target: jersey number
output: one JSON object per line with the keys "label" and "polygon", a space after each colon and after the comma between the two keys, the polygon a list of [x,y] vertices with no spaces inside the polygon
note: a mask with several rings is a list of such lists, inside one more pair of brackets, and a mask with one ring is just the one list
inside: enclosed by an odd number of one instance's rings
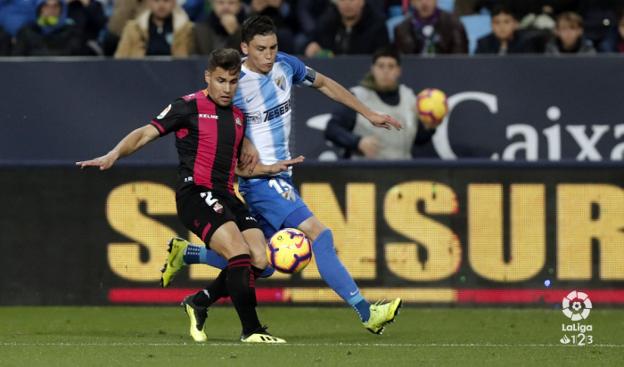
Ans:
{"label": "jersey number", "polygon": [[200,193],[200,197],[204,199],[207,205],[212,207],[214,204],[218,202],[218,199],[212,197],[212,194],[209,190],[208,192],[204,192]]}

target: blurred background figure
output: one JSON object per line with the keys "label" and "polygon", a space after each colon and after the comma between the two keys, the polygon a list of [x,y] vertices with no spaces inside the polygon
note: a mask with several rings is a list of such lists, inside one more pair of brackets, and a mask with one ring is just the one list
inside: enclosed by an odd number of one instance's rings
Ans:
{"label": "blurred background figure", "polygon": [[527,38],[523,32],[518,29],[518,22],[514,15],[508,7],[501,5],[496,7],[492,10],[491,19],[492,33],[479,39],[477,43],[476,54],[496,54],[501,55],[521,53],[534,53],[539,51],[531,44],[531,39]]}
{"label": "blurred background figure", "polygon": [[184,10],[176,4],[176,0],[148,0],[148,10],[142,13],[136,18],[128,22],[124,29],[114,58],[141,58],[145,56],[164,55],[169,55],[177,57],[187,57],[194,52],[193,26]]}
{"label": "blurred background figure", "polygon": [[304,54],[306,46],[312,41],[317,31],[319,15],[324,13],[330,8],[331,4],[330,0],[297,0],[296,5],[296,15],[299,25],[299,32],[295,40],[295,50],[297,54]]}
{"label": "blurred background figure", "polygon": [[624,9],[620,10],[617,23],[601,43],[600,46],[600,52],[617,53],[624,53]]}
{"label": "blurred background figure", "polygon": [[241,25],[245,18],[245,13],[241,0],[211,0],[211,10],[206,19],[207,20],[196,23],[194,29],[194,35],[197,54],[207,55],[213,50],[217,48],[230,48],[239,49],[241,41]]}
{"label": "blurred background figure", "polygon": [[571,12],[562,12],[556,19],[555,38],[548,43],[546,47],[546,53],[555,55],[564,54],[595,54],[595,50],[591,41],[584,37],[583,19],[577,13]]}
{"label": "blurred background figure", "polygon": [[251,0],[250,5],[250,15],[260,15],[270,17],[277,29],[278,46],[279,50],[288,53],[295,53],[295,41],[297,29],[297,22],[295,16],[295,10],[291,7],[290,2],[279,0]]}
{"label": "blurred background figure", "polygon": [[99,1],[93,0],[67,0],[68,14],[68,18],[72,19],[75,25],[82,37],[81,54],[90,55],[103,55],[104,53],[98,41],[101,32],[106,25],[107,19],[102,5]]}
{"label": "blurred background figure", "polygon": [[400,83],[401,69],[401,60],[398,52],[391,48],[386,47],[375,52],[372,59],[372,65],[370,70],[359,85],[350,89],[352,93],[366,105],[375,111],[388,114],[398,120],[403,126],[402,131],[375,129],[364,117],[345,107],[341,107],[333,113],[325,131],[325,137],[336,146],[344,149],[344,157],[356,159],[360,158],[381,160],[398,159],[412,159],[411,151],[414,145],[424,144],[430,141],[435,131],[436,124],[425,124],[417,118],[416,105],[417,99],[412,89]]}
{"label": "blurred background figure", "polygon": [[79,55],[84,51],[82,47],[82,37],[79,31],[74,25],[72,20],[67,17],[67,5],[64,0],[38,0],[36,4],[36,21],[22,27],[19,31],[16,38],[16,42],[12,52],[15,56],[66,56]]}
{"label": "blurred background figure", "polygon": [[37,0],[0,0],[0,28],[1,28],[12,37],[15,37],[20,29],[26,25],[36,21],[36,16]]}
{"label": "blurred background figure", "polygon": [[11,36],[7,33],[6,33],[2,27],[0,27],[0,56],[10,56],[11,54]]}
{"label": "blurred background figure", "polygon": [[149,0],[115,0],[113,3],[113,9],[108,21],[107,27],[103,38],[102,47],[106,56],[113,56],[116,50],[124,28],[129,21],[136,18],[138,15],[147,10],[147,5]]}
{"label": "blurred background figure", "polygon": [[468,42],[466,33],[464,27],[457,17],[450,13],[442,10],[437,7],[437,0],[410,0],[414,12],[410,15],[395,28],[395,43],[400,52],[407,54],[419,54],[423,55],[446,54],[464,54],[468,52]]}
{"label": "blurred background figure", "polygon": [[384,19],[363,0],[337,0],[336,5],[331,7],[320,20],[312,42],[306,47],[305,54],[308,57],[347,54],[372,54],[378,48],[388,45],[389,41]]}

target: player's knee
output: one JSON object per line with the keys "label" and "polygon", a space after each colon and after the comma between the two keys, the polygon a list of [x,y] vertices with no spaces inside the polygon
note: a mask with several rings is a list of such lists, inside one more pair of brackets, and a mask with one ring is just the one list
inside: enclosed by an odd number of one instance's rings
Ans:
{"label": "player's knee", "polygon": [[253,247],[251,249],[252,264],[256,267],[260,269],[265,269],[268,265],[268,260],[265,247],[261,247],[263,248]]}
{"label": "player's knee", "polygon": [[299,225],[299,229],[302,230],[311,241],[315,241],[324,231],[329,231],[328,227],[327,227],[314,216],[307,219]]}
{"label": "player's knee", "polygon": [[226,253],[226,258],[229,259],[236,256],[243,255],[250,255],[251,257],[251,253],[249,248],[245,242],[239,242],[235,241],[237,242],[232,242],[230,246],[227,246]]}

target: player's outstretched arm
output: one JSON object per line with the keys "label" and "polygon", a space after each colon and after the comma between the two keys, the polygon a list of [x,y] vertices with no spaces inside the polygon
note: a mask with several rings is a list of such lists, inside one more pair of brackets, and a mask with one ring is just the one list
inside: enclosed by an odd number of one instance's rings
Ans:
{"label": "player's outstretched arm", "polygon": [[402,124],[387,114],[378,114],[367,107],[345,88],[334,80],[322,74],[317,72],[313,86],[330,98],[338,102],[343,104],[359,113],[369,120],[374,126],[389,129],[393,127],[398,130],[402,129]]}
{"label": "player's outstretched arm", "polygon": [[236,169],[236,174],[241,177],[251,177],[264,176],[271,175],[286,171],[292,166],[304,162],[305,157],[301,155],[293,159],[280,161],[270,165],[266,165],[259,162],[254,168],[252,172],[247,169],[240,169],[238,166]]}
{"label": "player's outstretched arm", "polygon": [[110,151],[105,155],[89,160],[76,162],[76,166],[80,166],[81,169],[87,167],[97,167],[101,170],[105,170],[111,168],[118,159],[131,154],[159,136],[158,130],[153,125],[147,125],[134,130],[125,137]]}

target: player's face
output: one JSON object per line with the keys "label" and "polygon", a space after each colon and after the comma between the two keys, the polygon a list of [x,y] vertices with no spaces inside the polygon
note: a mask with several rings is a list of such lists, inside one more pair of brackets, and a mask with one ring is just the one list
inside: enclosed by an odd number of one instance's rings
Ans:
{"label": "player's face", "polygon": [[230,105],[235,94],[238,83],[240,72],[240,70],[234,71],[226,70],[218,66],[214,71],[205,71],[205,79],[208,85],[207,90],[208,94],[214,102],[221,106],[225,107]]}
{"label": "player's face", "polygon": [[212,8],[216,16],[220,17],[224,15],[229,14],[235,15],[238,14],[241,8],[241,0],[212,0]]}
{"label": "player's face", "polygon": [[389,57],[382,57],[384,56],[378,58],[372,66],[371,71],[377,87],[382,90],[394,90],[398,84],[401,72],[401,69],[396,59]]}
{"label": "player's face", "polygon": [[432,15],[435,11],[437,4],[437,0],[412,0],[412,5],[417,11],[420,16],[426,18]]}
{"label": "player's face", "polygon": [[156,18],[161,19],[165,19],[171,15],[176,4],[176,0],[149,0],[149,8],[152,13]]}
{"label": "player's face", "polygon": [[274,33],[267,35],[255,35],[253,38],[248,44],[244,42],[241,44],[241,48],[244,54],[248,56],[247,60],[245,61],[245,65],[252,71],[265,74],[271,71],[277,55],[278,47],[277,37]]}
{"label": "player's face", "polygon": [[492,18],[492,30],[496,37],[500,40],[509,40],[512,38],[513,34],[517,27],[517,23],[512,15],[501,13]]}

